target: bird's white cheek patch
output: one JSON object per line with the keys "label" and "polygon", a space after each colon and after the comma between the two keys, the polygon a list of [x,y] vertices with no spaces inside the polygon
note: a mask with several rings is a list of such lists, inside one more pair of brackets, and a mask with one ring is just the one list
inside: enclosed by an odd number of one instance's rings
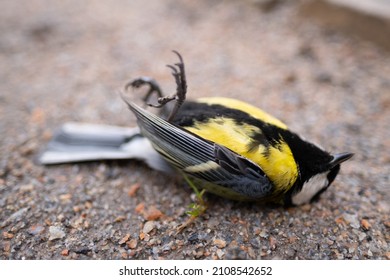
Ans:
{"label": "bird's white cheek patch", "polygon": [[299,193],[295,194],[292,198],[292,203],[295,205],[299,205],[307,203],[322,189],[328,186],[329,182],[327,178],[328,172],[326,172],[317,175],[313,177],[303,185],[302,189]]}

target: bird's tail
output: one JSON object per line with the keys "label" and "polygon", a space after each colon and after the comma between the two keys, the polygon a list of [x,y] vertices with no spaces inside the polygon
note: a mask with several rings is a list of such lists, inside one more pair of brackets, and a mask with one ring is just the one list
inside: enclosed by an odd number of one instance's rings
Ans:
{"label": "bird's tail", "polygon": [[46,165],[76,162],[103,160],[128,159],[134,159],[141,160],[154,169],[166,172],[172,172],[171,168],[166,162],[152,147],[149,141],[141,135],[138,127],[130,128],[114,126],[80,123],[67,123],[62,126],[49,143],[46,149],[39,157],[39,163]]}

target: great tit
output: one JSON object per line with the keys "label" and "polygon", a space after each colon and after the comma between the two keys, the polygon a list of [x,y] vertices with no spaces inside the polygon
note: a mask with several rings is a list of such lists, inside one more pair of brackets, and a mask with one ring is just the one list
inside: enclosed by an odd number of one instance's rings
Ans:
{"label": "great tit", "polygon": [[235,200],[279,203],[287,206],[305,204],[317,199],[332,183],[340,170],[340,164],[352,157],[352,153],[331,154],[311,143],[306,141],[290,130],[284,123],[260,109],[239,100],[221,97],[202,98],[194,101],[186,100],[187,86],[184,63],[180,54],[174,50],[180,61],[170,66],[176,85],[176,94],[169,96],[163,96],[162,91],[154,79],[143,77],[133,80],[126,85],[125,89],[149,86],[149,90],[144,99],[147,102],[155,92],[158,97],[158,104],[148,104],[154,107],[162,108],[159,116],[127,100],[123,92],[122,98],[137,118],[138,128],[127,128],[97,125],[70,123],[64,125],[49,144],[48,149],[40,156],[40,163],[49,164],[107,159],[127,159],[134,158],[143,160],[152,168],[169,173],[181,173],[198,187],[218,195]]}

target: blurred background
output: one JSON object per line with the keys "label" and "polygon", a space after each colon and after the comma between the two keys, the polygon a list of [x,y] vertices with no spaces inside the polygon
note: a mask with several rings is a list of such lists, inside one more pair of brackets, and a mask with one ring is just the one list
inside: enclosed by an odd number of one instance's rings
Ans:
{"label": "blurred background", "polygon": [[[389,259],[390,196],[389,191],[390,151],[390,0],[324,0],[166,1],[43,1],[4,1],[0,3],[0,102],[0,229],[3,233],[0,248],[0,258],[76,258],[116,259],[121,258],[178,258],[223,259],[227,258],[376,259]],[[208,96],[226,96],[240,99],[262,108],[286,123],[295,131],[332,152],[355,152],[353,160],[345,164],[337,181],[318,203],[295,209],[272,209],[254,205],[249,206],[212,197],[214,205],[206,216],[178,237],[173,234],[177,225],[184,221],[186,207],[191,201],[191,191],[182,184],[149,170],[138,162],[106,162],[42,167],[34,160],[57,128],[66,121],[74,121],[134,126],[136,121],[117,93],[128,80],[141,76],[153,76],[167,93],[173,93],[175,85],[167,65],[177,60],[171,50],[178,50],[186,62],[189,98]],[[131,99],[141,102],[141,96],[131,95]],[[152,217],[144,213],[156,211]]]}

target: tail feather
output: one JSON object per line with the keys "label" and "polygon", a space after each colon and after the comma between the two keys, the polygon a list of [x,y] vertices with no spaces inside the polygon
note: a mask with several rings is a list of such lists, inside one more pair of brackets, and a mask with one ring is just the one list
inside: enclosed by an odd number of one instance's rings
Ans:
{"label": "tail feather", "polygon": [[104,160],[127,159],[134,159],[141,160],[154,169],[166,172],[172,172],[171,168],[152,147],[149,141],[141,135],[138,127],[131,128],[83,123],[67,123],[62,126],[49,143],[46,150],[39,156],[39,163],[46,165],[76,162]]}
{"label": "tail feather", "polygon": [[115,150],[128,141],[135,137],[140,136],[139,127],[130,128],[102,125],[83,123],[65,123],[55,135],[50,143],[48,144],[49,150],[69,152],[73,151],[100,150]]}

